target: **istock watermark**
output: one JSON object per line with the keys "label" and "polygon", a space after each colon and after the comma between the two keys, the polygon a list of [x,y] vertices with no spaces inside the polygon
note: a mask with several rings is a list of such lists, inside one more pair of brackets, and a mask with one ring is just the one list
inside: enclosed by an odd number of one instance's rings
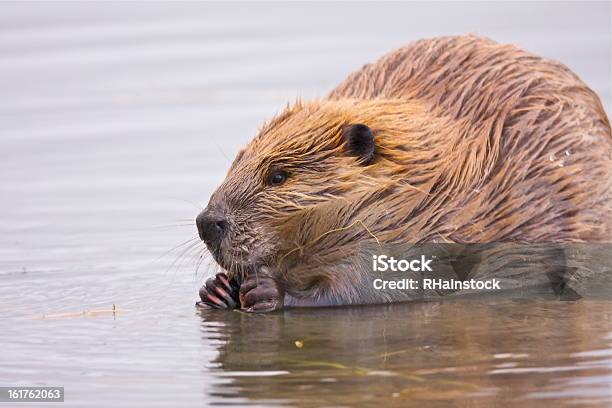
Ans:
{"label": "istock watermark", "polygon": [[366,269],[369,288],[376,293],[385,292],[379,296],[383,299],[397,299],[401,300],[438,297],[444,295],[485,295],[490,294],[522,298],[550,298],[564,300],[575,300],[583,298],[608,299],[612,298],[612,245],[607,243],[540,243],[504,243],[460,244],[434,243],[376,246],[362,246],[360,256],[353,262],[354,268]]}
{"label": "istock watermark", "polygon": [[382,255],[373,255],[373,271],[378,272],[392,271],[396,272],[399,271],[403,272],[410,271],[416,272],[433,271],[430,265],[433,259],[428,259],[425,255],[421,255],[419,259],[413,259],[409,260],[405,259],[397,259],[392,256]]}

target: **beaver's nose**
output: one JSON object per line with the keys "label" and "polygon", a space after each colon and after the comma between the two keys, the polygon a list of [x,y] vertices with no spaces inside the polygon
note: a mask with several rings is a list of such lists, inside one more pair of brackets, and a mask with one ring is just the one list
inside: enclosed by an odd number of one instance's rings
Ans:
{"label": "beaver's nose", "polygon": [[218,245],[225,235],[228,228],[228,221],[221,215],[213,213],[207,210],[205,210],[198,215],[196,219],[196,224],[200,238],[207,244],[212,245]]}

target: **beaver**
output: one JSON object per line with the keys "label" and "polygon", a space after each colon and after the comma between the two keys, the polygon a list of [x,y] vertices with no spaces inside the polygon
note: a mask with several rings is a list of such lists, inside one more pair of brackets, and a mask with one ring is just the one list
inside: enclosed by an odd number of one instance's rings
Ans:
{"label": "beaver", "polygon": [[552,243],[609,242],[612,235],[612,138],[609,120],[597,95],[563,64],[479,36],[467,35],[420,40],[394,51],[352,73],[325,98],[306,102],[298,100],[262,127],[254,139],[238,153],[220,187],[212,195],[207,207],[195,218],[199,236],[224,272],[208,280],[200,291],[201,305],[250,311],[271,311],[287,306],[316,306],[395,302],[406,297],[370,289],[371,262],[366,258],[376,246],[415,245],[426,243]]}

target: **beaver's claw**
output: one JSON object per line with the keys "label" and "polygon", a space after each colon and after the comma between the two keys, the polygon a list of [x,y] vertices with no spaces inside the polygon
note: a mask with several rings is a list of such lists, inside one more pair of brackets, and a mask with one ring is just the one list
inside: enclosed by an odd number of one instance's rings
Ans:
{"label": "beaver's claw", "polygon": [[265,274],[265,270],[261,270],[263,273],[250,275],[246,279],[240,286],[239,297],[242,310],[248,312],[267,312],[283,308],[283,293],[279,289],[276,283],[272,278]]}
{"label": "beaver's claw", "polygon": [[218,273],[215,277],[208,279],[205,284],[200,290],[199,293],[201,301],[196,303],[197,307],[220,309],[235,309],[240,307],[239,294],[239,285],[234,279],[230,279],[225,273]]}

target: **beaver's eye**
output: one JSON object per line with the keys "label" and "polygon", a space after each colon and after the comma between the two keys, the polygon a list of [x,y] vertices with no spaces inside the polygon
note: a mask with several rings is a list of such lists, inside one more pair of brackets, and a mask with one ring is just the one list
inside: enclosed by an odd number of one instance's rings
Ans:
{"label": "beaver's eye", "polygon": [[274,170],[269,174],[268,179],[269,184],[273,186],[277,186],[283,184],[286,180],[288,176],[286,172],[282,170]]}

